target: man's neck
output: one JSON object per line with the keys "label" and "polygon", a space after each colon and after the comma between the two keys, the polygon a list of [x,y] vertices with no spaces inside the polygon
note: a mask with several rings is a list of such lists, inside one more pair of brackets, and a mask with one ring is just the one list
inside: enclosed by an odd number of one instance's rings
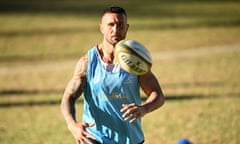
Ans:
{"label": "man's neck", "polygon": [[104,42],[103,41],[100,45],[99,43],[99,52],[102,60],[107,63],[113,63],[114,59],[114,46],[108,43]]}

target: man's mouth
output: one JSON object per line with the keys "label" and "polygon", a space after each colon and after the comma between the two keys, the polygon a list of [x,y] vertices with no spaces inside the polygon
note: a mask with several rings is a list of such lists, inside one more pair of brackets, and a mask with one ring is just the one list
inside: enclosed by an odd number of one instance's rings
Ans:
{"label": "man's mouth", "polygon": [[113,36],[112,38],[113,40],[117,40],[117,41],[121,40],[121,37],[119,36]]}

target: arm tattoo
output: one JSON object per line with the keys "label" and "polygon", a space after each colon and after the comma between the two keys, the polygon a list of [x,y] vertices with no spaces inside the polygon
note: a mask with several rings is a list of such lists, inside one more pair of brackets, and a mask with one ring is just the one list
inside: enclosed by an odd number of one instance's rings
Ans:
{"label": "arm tattoo", "polygon": [[79,97],[81,94],[83,90],[84,85],[86,81],[87,62],[87,58],[85,57],[84,57],[80,59],[76,66],[73,77],[72,78],[68,84],[65,90],[65,93],[72,96],[73,97]]}
{"label": "arm tattoo", "polygon": [[79,97],[82,93],[85,81],[85,78],[78,79],[72,78],[68,84],[65,90],[64,95],[68,95],[73,98],[74,98],[74,99]]}
{"label": "arm tattoo", "polygon": [[82,58],[81,58],[77,64],[75,69],[74,74],[72,78],[69,82],[64,92],[61,104],[61,110],[64,117],[67,122],[73,120],[73,119],[76,120],[75,113],[75,102],[80,95],[82,94],[84,86],[85,86],[86,80],[87,62],[87,58],[86,56]]}

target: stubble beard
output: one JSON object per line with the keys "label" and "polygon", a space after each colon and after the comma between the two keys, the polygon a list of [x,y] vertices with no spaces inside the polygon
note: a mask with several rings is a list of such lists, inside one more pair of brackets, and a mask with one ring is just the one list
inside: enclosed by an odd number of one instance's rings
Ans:
{"label": "stubble beard", "polygon": [[114,37],[109,40],[108,39],[108,43],[109,43],[114,46],[120,41],[124,39],[125,39],[125,35],[124,37]]}

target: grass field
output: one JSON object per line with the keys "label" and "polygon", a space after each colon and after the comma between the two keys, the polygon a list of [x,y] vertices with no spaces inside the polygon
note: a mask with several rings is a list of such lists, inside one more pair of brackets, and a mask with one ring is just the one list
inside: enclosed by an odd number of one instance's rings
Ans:
{"label": "grass field", "polygon": [[[160,82],[166,97],[166,103],[162,108],[148,115],[143,118],[143,126],[146,138],[146,144],[173,144],[181,138],[186,138],[197,144],[238,144],[240,140],[240,114],[240,81],[239,77],[240,69],[239,65],[240,57],[240,2],[236,1],[210,0],[195,1],[191,0],[176,1],[172,0],[166,1],[153,0],[151,3],[144,1],[131,0],[131,2],[121,1],[109,1],[103,2],[91,0],[86,2],[71,1],[35,1],[27,0],[19,2],[14,0],[13,1],[0,1],[0,136],[0,143],[7,144],[12,143],[23,144],[27,143],[36,144],[59,144],[74,143],[74,139],[69,132],[61,115],[59,105],[63,90],[73,71],[74,66],[79,57],[95,44],[101,41],[101,35],[98,29],[99,17],[99,12],[104,7],[113,3],[117,3],[123,6],[128,10],[130,27],[128,37],[140,41],[151,51],[154,61],[152,70],[156,75]],[[77,105],[78,110],[77,117],[81,120],[82,98]]]}

